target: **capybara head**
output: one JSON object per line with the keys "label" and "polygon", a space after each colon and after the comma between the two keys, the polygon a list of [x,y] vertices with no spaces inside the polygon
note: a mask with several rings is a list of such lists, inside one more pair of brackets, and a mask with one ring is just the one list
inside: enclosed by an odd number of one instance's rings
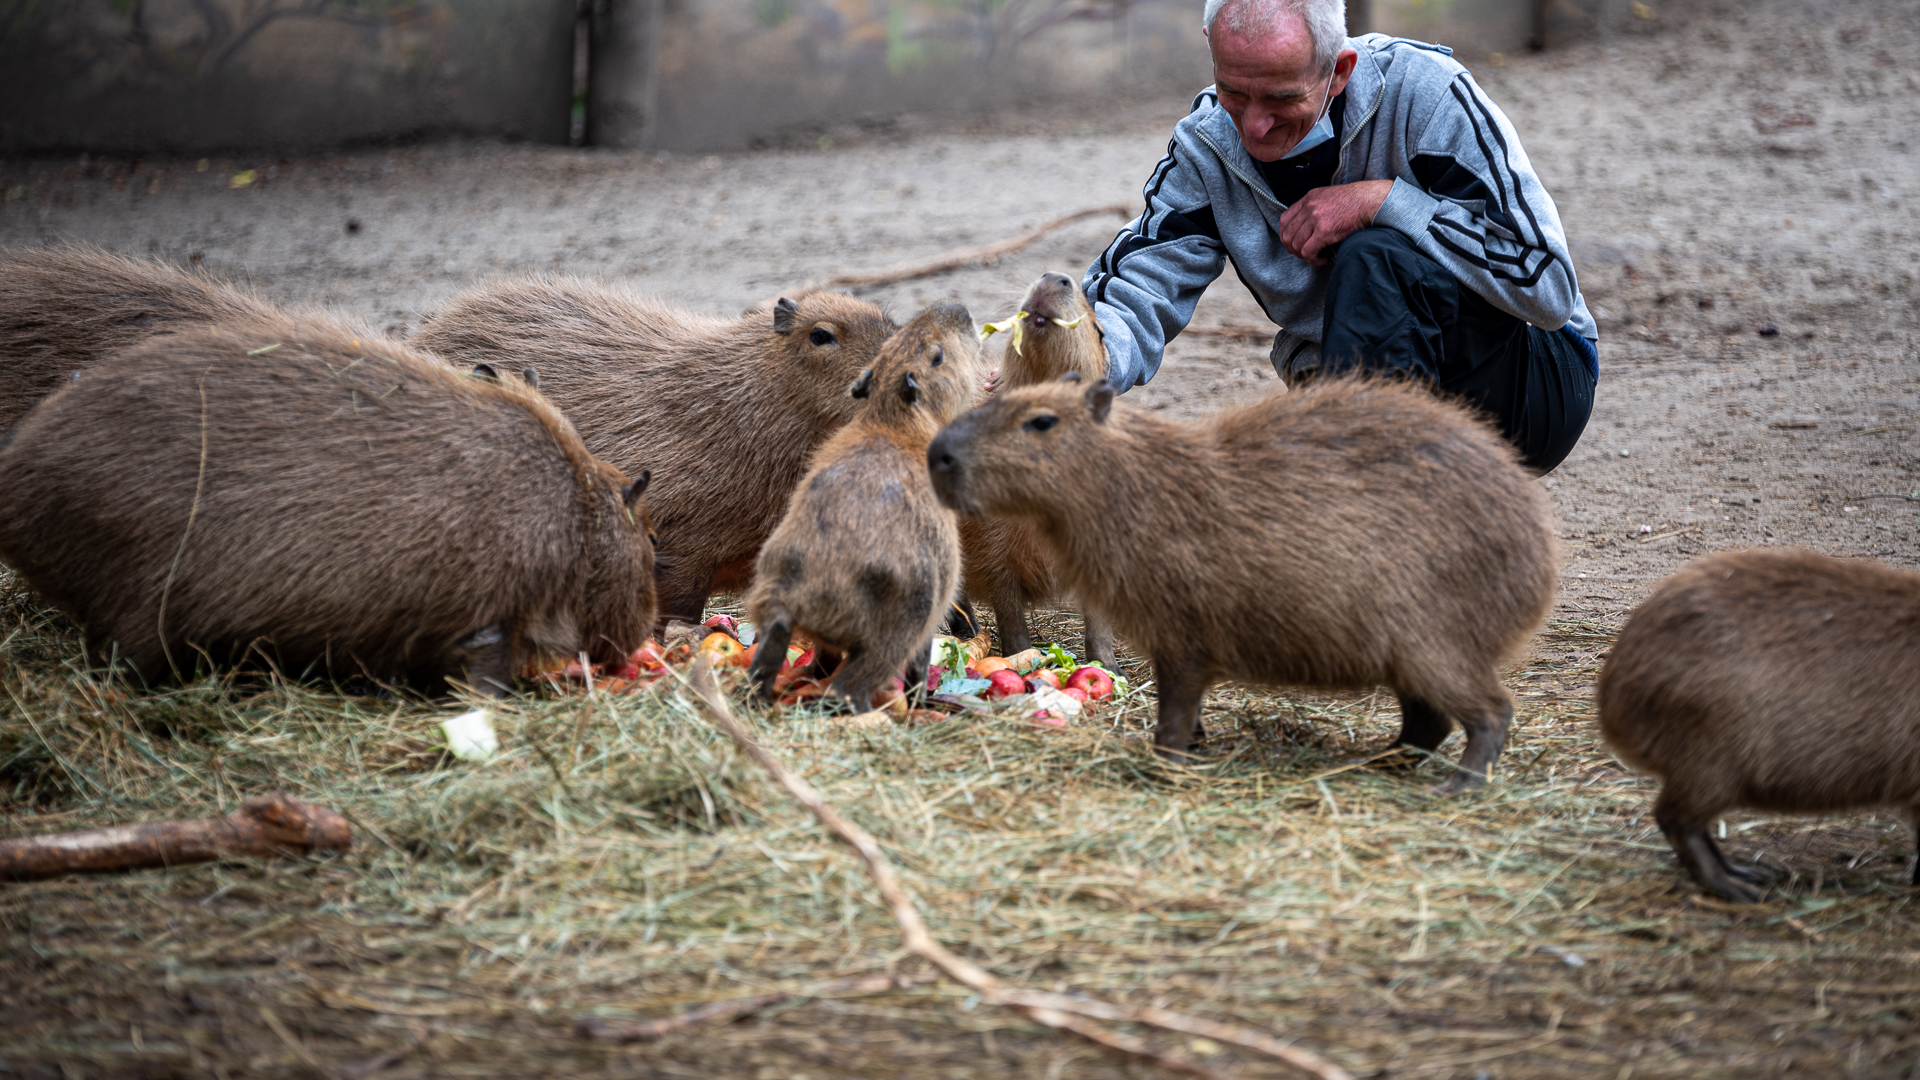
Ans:
{"label": "capybara head", "polygon": [[1030,288],[1014,321],[1001,368],[1001,384],[1011,386],[1029,385],[1058,378],[1072,371],[1090,380],[1105,377],[1107,357],[1102,332],[1083,293],[1067,275],[1051,271],[1037,279]]}
{"label": "capybara head", "polygon": [[929,445],[928,460],[933,490],[943,504],[966,516],[1036,517],[1058,504],[1060,491],[1072,491],[1079,478],[1063,472],[1103,458],[1093,447],[1114,435],[1109,419],[1114,399],[1113,387],[1103,379],[1089,384],[1075,372],[1052,382],[997,391],[988,401],[948,425]]}
{"label": "capybara head", "polygon": [[927,426],[927,436],[970,406],[977,397],[982,375],[981,351],[970,312],[964,305],[950,301],[932,305],[913,318],[883,345],[873,367],[862,372],[849,388],[850,397],[869,401],[867,415],[883,423],[913,425],[909,418],[917,418]]}
{"label": "capybara head", "polygon": [[795,378],[803,372],[845,386],[840,377],[850,377],[872,358],[898,327],[876,306],[843,293],[817,292],[804,294],[798,301],[782,297],[771,311],[771,326],[785,355],[799,366]]}

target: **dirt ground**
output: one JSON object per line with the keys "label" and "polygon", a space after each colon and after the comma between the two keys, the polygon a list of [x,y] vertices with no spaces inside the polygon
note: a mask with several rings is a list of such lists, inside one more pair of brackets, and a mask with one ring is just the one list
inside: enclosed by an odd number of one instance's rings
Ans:
{"label": "dirt ground", "polygon": [[[1599,405],[1577,451],[1548,478],[1569,555],[1555,623],[1613,630],[1656,581],[1699,552],[1783,544],[1920,569],[1920,472],[1914,436],[1920,410],[1920,7],[1896,0],[1763,0],[1745,5],[1658,6],[1638,32],[1474,67],[1476,75],[1511,116],[1566,223],[1584,291],[1602,330]],[[945,125],[913,119],[837,132],[814,149],[694,157],[472,143],[369,149],[291,160],[235,153],[200,161],[13,158],[0,163],[0,247],[80,241],[207,266],[284,303],[326,305],[400,334],[461,287],[488,277],[550,270],[619,281],[704,311],[731,314],[808,278],[913,261],[1005,237],[1079,209],[1136,200],[1184,101],[1087,113],[1032,112],[991,124]],[[1261,315],[1230,273],[1206,295],[1193,333],[1173,343],[1158,379],[1129,397],[1183,417],[1276,389]],[[1394,1075],[1547,1076],[1749,1075],[1792,1071],[1793,1056],[1741,1062],[1739,1046],[1693,1047],[1671,1031],[1617,1043],[1598,1037],[1583,1057],[1453,1056],[1440,1072],[1398,1062]],[[1026,283],[1046,269],[1079,274],[1121,224],[1118,217],[1080,221],[997,263],[867,291],[902,316],[931,301],[957,296],[982,320],[1010,315]],[[1920,952],[1879,955],[1887,1033],[1842,1054],[1849,1077],[1920,1076]],[[785,1058],[681,1058],[676,1066],[618,1054],[594,1066],[621,1075],[837,1076],[831,1054],[800,1049]],[[1527,666],[1554,674],[1555,696],[1582,707],[1601,639],[1561,633],[1537,641]],[[942,1056],[942,1075],[1084,1075],[1035,1050],[1015,1065]],[[1884,837],[1888,853],[1913,844],[1889,819],[1861,817],[1839,835]],[[257,1076],[324,1071],[304,1052],[252,1064]],[[67,1075],[104,1075],[135,1060],[74,1057]],[[1719,999],[1666,1002],[1665,1012],[1721,1008],[1740,991],[1725,987]],[[1882,854],[1873,873],[1892,883],[1906,870],[1895,854]],[[1805,942],[1809,987],[1831,980]],[[1781,1019],[1759,1009],[1751,1023],[1757,1040]],[[1648,995],[1707,991],[1669,983]]]}

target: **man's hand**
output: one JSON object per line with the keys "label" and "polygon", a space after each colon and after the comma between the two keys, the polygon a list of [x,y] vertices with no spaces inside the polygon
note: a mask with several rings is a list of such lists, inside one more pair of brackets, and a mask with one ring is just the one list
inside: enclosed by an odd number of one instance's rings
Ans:
{"label": "man's hand", "polygon": [[1312,189],[1285,210],[1279,220],[1279,236],[1286,251],[1317,267],[1328,262],[1321,254],[1355,232],[1372,224],[1375,215],[1392,188],[1393,180],[1371,180]]}

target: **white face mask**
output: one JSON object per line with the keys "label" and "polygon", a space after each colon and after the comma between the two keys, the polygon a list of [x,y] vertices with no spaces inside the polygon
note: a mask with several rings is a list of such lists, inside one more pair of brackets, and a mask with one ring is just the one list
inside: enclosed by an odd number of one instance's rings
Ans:
{"label": "white face mask", "polygon": [[1330,73],[1321,112],[1315,124],[1281,160],[1289,159],[1311,151],[1334,137],[1334,127],[1330,116],[1331,94],[1331,84],[1335,73]]}

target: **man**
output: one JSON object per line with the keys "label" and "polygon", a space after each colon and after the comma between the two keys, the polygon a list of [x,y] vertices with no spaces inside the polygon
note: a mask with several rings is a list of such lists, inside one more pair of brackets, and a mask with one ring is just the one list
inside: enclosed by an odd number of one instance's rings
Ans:
{"label": "man", "polygon": [[1287,382],[1359,368],[1417,376],[1489,415],[1532,468],[1544,474],[1567,456],[1588,420],[1598,373],[1595,324],[1579,291],[1556,208],[1534,173],[1509,122],[1446,48],[1375,34],[1347,39],[1343,0],[1207,0],[1202,19],[1213,60],[1215,86],[1199,94],[1145,188],[1146,212],[1117,237],[1083,279],[1109,349],[1109,380],[1123,390],[1147,382],[1160,364],[1165,343],[1186,325],[1201,294],[1229,261],[1280,331],[1270,356]]}

